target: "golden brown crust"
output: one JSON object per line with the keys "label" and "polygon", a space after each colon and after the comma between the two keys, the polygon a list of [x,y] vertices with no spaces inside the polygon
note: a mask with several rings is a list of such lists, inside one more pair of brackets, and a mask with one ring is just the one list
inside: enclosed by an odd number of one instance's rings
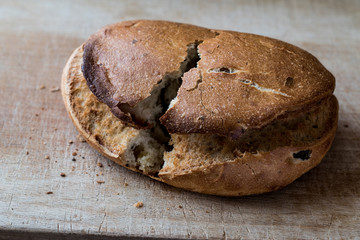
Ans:
{"label": "golden brown crust", "polygon": [[179,71],[180,64],[186,57],[187,46],[197,41],[203,41],[198,46],[198,51],[201,57],[197,68],[185,73],[182,85],[179,90],[176,103],[161,117],[162,124],[172,133],[210,133],[239,137],[246,129],[257,128],[265,125],[288,111],[295,111],[332,95],[335,85],[335,79],[313,55],[299,48],[281,41],[257,35],[229,31],[213,30],[191,25],[162,21],[139,20],[119,23],[107,26],[91,36],[84,46],[84,58],[83,71],[88,84],[93,93],[110,107],[114,115],[129,125],[139,128],[151,127],[145,121],[133,117],[127,109],[134,106],[149,96],[152,89],[168,73]]}
{"label": "golden brown crust", "polygon": [[132,126],[141,128],[148,127],[146,122],[134,118],[123,108],[124,104],[128,105],[132,107],[149,96],[154,86],[162,80],[166,74],[179,71],[180,66],[187,56],[187,47],[189,44],[215,36],[215,33],[211,30],[191,25],[160,21],[149,21],[132,21],[113,24],[105,27],[90,37],[84,46],[84,62],[82,69],[90,90],[97,96],[99,100],[107,104],[112,110],[114,114],[124,122]]}
{"label": "golden brown crust", "polygon": [[[171,165],[171,153],[166,153],[165,158],[168,162],[160,172],[159,177],[148,176],[174,186],[197,192],[216,195],[233,196],[256,194],[275,190],[288,184],[319,163],[330,147],[336,131],[338,106],[335,97],[331,97],[332,105],[332,114],[327,124],[325,133],[306,146],[282,146],[267,152],[255,153],[246,152],[242,157],[228,162],[224,157],[222,162],[212,162],[205,154],[201,160],[209,164],[198,165],[199,159],[182,149],[182,153],[189,159],[180,166]],[[117,163],[134,171],[141,172],[137,168],[126,166],[128,160],[125,151],[133,138],[145,131],[127,127],[118,119],[110,113],[110,109],[104,104],[98,101],[86,86],[85,81],[80,69],[83,51],[80,46],[73,53],[65,67],[62,77],[62,92],[65,105],[74,124],[79,131],[85,138],[87,142],[105,156],[111,159]],[[305,149],[311,151],[311,158],[305,161],[294,161],[292,153]]]}
{"label": "golden brown crust", "polygon": [[278,40],[256,35],[225,31],[216,31],[220,34],[215,38],[207,39],[197,47],[202,58],[198,63],[198,68],[193,69],[184,75],[182,85],[178,93],[176,103],[162,116],[161,121],[171,133],[214,133],[225,135],[235,136],[249,128],[258,128],[265,125],[286,112],[297,110],[322,99],[331,96],[335,86],[335,79],[315,57],[303,50],[287,43]]}

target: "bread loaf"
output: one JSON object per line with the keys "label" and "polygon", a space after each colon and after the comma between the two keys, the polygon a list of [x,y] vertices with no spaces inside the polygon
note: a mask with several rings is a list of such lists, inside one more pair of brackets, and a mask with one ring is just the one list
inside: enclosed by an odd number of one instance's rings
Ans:
{"label": "bread loaf", "polygon": [[256,35],[220,30],[212,30],[191,25],[160,21],[143,21],[123,22],[107,26],[93,35],[73,53],[64,69],[62,79],[62,92],[65,104],[72,120],[79,131],[91,145],[104,155],[121,165],[171,185],[189,190],[213,195],[236,196],[261,193],[275,190],[288,184],[318,164],[330,148],[337,127],[338,103],[333,94],[336,80],[315,57],[301,49],[281,41]]}

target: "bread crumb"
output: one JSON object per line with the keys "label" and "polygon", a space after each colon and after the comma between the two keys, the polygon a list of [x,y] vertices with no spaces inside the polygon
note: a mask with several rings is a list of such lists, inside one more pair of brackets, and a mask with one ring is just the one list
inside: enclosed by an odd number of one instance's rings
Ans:
{"label": "bread crumb", "polygon": [[209,213],[211,213],[207,210],[204,212]]}
{"label": "bread crumb", "polygon": [[75,162],[76,160],[76,158],[72,158],[72,161]]}
{"label": "bread crumb", "polygon": [[47,155],[46,154],[45,159],[50,159],[50,157],[51,156]]}
{"label": "bread crumb", "polygon": [[344,124],[344,127],[347,128],[350,126],[348,124]]}
{"label": "bread crumb", "polygon": [[58,87],[54,87],[50,89],[50,92],[56,92],[60,91],[60,88]]}
{"label": "bread crumb", "polygon": [[77,156],[77,152],[73,152],[72,155],[73,156]]}
{"label": "bread crumb", "polygon": [[99,176],[99,174],[96,174],[96,176]]}
{"label": "bread crumb", "polygon": [[177,206],[181,209],[184,207],[181,205]]}
{"label": "bread crumb", "polygon": [[102,184],[106,182],[102,180],[101,180],[97,180],[96,182],[100,184]]}
{"label": "bread crumb", "polygon": [[75,169],[75,166],[72,166],[72,171],[76,170]]}
{"label": "bread crumb", "polygon": [[73,144],[73,140],[69,140],[69,144]]}
{"label": "bread crumb", "polygon": [[168,210],[170,210],[170,208],[165,209]]}
{"label": "bread crumb", "polygon": [[66,174],[64,173],[60,173],[61,178],[62,177],[66,177]]}
{"label": "bread crumb", "polygon": [[57,128],[55,126],[54,131],[57,131]]}
{"label": "bread crumb", "polygon": [[78,133],[77,137],[76,137],[79,142],[86,142],[84,138],[79,134]]}
{"label": "bread crumb", "polygon": [[143,206],[143,202],[139,201],[140,202],[135,203],[133,206],[137,208],[142,208]]}
{"label": "bread crumb", "polygon": [[49,191],[45,194],[53,194],[53,192],[51,191]]}
{"label": "bread crumb", "polygon": [[41,85],[37,88],[41,90],[46,88],[45,85]]}
{"label": "bread crumb", "polygon": [[125,181],[124,186],[127,187],[128,185],[127,181],[126,183]]}
{"label": "bread crumb", "polygon": [[37,113],[34,115],[37,117],[40,115]]}
{"label": "bread crumb", "polygon": [[27,150],[26,155],[29,155],[29,152]]}
{"label": "bread crumb", "polygon": [[103,165],[100,161],[99,163],[98,161],[97,166],[102,167],[103,167]]}
{"label": "bread crumb", "polygon": [[46,109],[43,107],[41,107],[42,112],[44,110]]}

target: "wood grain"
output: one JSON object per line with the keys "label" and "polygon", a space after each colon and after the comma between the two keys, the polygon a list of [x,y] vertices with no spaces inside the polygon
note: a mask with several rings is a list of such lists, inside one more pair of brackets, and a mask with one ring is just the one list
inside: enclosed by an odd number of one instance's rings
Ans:
{"label": "wood grain", "polygon": [[[3,1],[0,6],[0,131],[0,239],[55,239],[65,237],[89,239],[111,238],[118,236],[131,238],[148,237],[156,238],[227,239],[329,238],[338,239],[356,238],[360,236],[360,101],[360,1],[354,1],[203,1],[76,1]],[[52,88],[60,87],[61,72],[70,53],[92,33],[105,24],[124,20],[145,18],[170,20],[196,24],[211,28],[228,29],[265,35],[293,43],[313,53],[337,78],[336,94],[340,104],[339,128],[332,148],[320,165],[283,190],[268,194],[238,198],[222,198],[197,194],[173,188],[122,168],[101,156],[86,144],[76,139],[77,133],[64,108],[60,92],[50,92]],[[141,200],[145,205],[138,209],[132,205]],[[72,152],[78,152],[73,162]],[[103,167],[98,167],[97,162],[103,163]]]}

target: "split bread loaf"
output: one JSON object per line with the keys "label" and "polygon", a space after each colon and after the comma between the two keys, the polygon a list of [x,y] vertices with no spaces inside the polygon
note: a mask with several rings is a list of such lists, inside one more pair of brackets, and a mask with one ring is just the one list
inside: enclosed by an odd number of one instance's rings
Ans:
{"label": "split bread loaf", "polygon": [[123,166],[174,186],[196,192],[226,196],[239,196],[273,191],[287,185],[318,164],[329,149],[336,133],[338,114],[338,104],[334,95],[335,79],[314,56],[303,50],[278,40],[256,35],[228,31],[212,30],[191,25],[160,21],[149,21],[143,20],[118,23],[104,27],[73,52],[64,69],[62,79],[62,92],[65,105],[74,124],[90,145],[107,157]]}

